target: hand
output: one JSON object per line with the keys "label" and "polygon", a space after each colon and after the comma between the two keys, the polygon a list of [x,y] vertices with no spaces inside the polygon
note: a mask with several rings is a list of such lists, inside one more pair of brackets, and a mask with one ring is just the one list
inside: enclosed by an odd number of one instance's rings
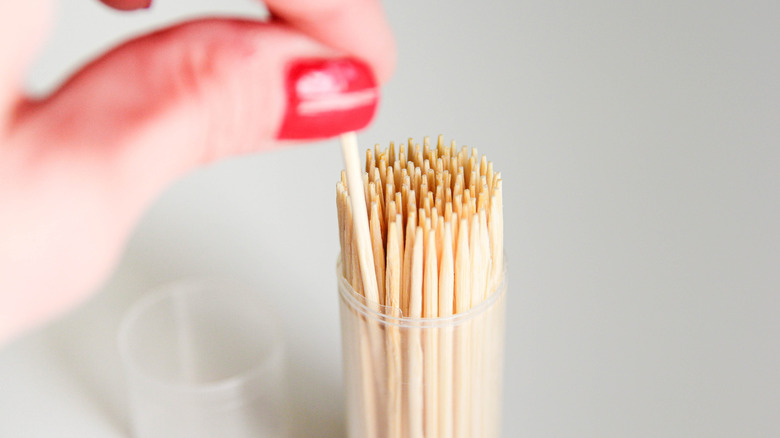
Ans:
{"label": "hand", "polygon": [[[23,73],[44,35],[50,14],[48,2],[42,0],[4,1],[0,6],[0,343],[75,306],[99,286],[112,269],[131,230],[146,206],[173,180],[189,170],[222,157],[271,149],[295,141],[327,137],[364,127],[372,119],[377,101],[377,87],[389,77],[395,65],[395,46],[378,0],[267,0],[273,18],[268,22],[220,19],[209,19],[186,23],[126,42],[83,68],[51,95],[39,100],[24,96],[20,88]],[[129,10],[148,6],[149,0],[101,0],[114,8]]]}

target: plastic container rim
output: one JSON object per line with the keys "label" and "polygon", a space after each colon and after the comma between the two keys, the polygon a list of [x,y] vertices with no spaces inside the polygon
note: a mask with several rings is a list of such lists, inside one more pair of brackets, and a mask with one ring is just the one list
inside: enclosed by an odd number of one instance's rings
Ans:
{"label": "plastic container rim", "polygon": [[464,312],[445,317],[425,318],[416,318],[401,316],[394,316],[379,310],[388,308],[388,306],[381,306],[376,303],[369,303],[366,298],[356,292],[342,274],[342,264],[341,255],[339,254],[336,265],[336,272],[338,280],[338,290],[340,298],[350,307],[366,317],[387,325],[402,327],[424,328],[429,327],[453,327],[463,324],[485,312],[504,296],[507,288],[506,279],[506,255],[504,255],[504,264],[499,284],[489,296],[479,304]]}
{"label": "plastic container rim", "polygon": [[214,394],[236,390],[247,383],[261,376],[266,372],[276,356],[283,353],[283,343],[280,336],[281,332],[277,315],[268,307],[264,306],[265,316],[271,320],[272,331],[269,352],[262,361],[253,366],[231,376],[209,382],[195,384],[171,381],[147,372],[137,365],[136,360],[129,351],[128,338],[133,325],[143,312],[171,296],[174,290],[184,290],[189,293],[213,287],[218,284],[226,284],[232,288],[248,288],[235,282],[207,277],[208,278],[187,278],[165,283],[153,289],[133,304],[123,318],[117,336],[119,353],[124,366],[128,372],[149,382],[180,393],[189,394]]}

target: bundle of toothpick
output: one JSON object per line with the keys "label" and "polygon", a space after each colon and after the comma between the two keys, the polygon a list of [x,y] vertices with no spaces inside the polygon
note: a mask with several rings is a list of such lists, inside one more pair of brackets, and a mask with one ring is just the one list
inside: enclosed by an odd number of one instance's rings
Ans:
{"label": "bundle of toothpick", "polygon": [[[485,358],[500,355],[502,341],[486,341],[503,335],[489,333],[494,329],[490,320],[470,320],[461,325],[453,321],[490,298],[503,282],[503,244],[502,179],[489,160],[475,148],[457,148],[454,141],[447,145],[440,135],[435,146],[426,137],[421,145],[412,140],[380,150],[379,144],[367,151],[362,183],[361,199],[351,199],[360,186],[348,178],[350,162],[337,185],[337,199],[341,252],[341,275],[376,313],[393,317],[394,324],[379,323],[365,316],[356,315],[359,326],[360,375],[346,378],[358,379],[361,390],[361,435],[395,437],[494,437],[499,427],[490,420],[498,395],[484,392],[498,390],[484,383],[492,377],[484,375],[496,367]],[[428,329],[424,322],[438,319],[445,323],[436,329]]]}

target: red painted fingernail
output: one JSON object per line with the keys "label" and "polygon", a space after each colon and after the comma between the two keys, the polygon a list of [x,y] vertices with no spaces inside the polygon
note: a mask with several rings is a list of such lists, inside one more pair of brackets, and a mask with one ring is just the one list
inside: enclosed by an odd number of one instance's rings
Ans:
{"label": "red painted fingernail", "polygon": [[357,130],[366,126],[374,116],[378,102],[379,93],[376,81],[370,68],[363,62],[348,58],[340,59],[315,59],[296,61],[289,66],[286,83],[287,99],[287,107],[285,116],[277,137],[281,139],[312,139],[332,137],[345,132]]}

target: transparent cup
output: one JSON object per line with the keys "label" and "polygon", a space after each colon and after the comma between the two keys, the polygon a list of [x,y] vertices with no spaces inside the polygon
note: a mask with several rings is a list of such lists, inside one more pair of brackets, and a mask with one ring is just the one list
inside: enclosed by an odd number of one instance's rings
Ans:
{"label": "transparent cup", "polygon": [[408,318],[389,308],[370,303],[353,289],[343,276],[340,264],[337,269],[347,410],[348,436],[352,438],[375,437],[399,438],[403,437],[448,438],[496,438],[500,436],[506,282],[504,273],[498,287],[481,303],[466,312],[449,317],[431,318]]}
{"label": "transparent cup", "polygon": [[146,296],[131,308],[121,324],[118,342],[129,391],[133,433],[135,438],[216,437],[246,438],[283,437],[288,433],[289,416],[286,393],[283,346],[279,324],[269,308],[259,299],[257,291],[226,282],[213,280],[191,280],[166,286]]}

